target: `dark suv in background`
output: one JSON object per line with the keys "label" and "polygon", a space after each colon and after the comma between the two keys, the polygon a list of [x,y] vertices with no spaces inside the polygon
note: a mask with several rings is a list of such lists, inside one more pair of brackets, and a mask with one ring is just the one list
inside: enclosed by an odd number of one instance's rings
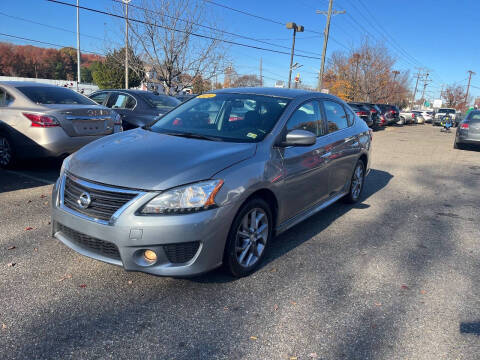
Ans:
{"label": "dark suv in background", "polygon": [[382,114],[384,116],[386,120],[388,125],[392,125],[397,124],[400,120],[400,115],[399,117],[400,112],[399,108],[397,106],[388,104],[375,104],[380,108],[381,112],[381,116]]}
{"label": "dark suv in background", "polygon": [[351,102],[347,103],[353,111],[363,120],[364,120],[368,127],[373,128],[374,128],[376,124],[374,122],[372,115],[370,111],[370,108],[361,103]]}
{"label": "dark suv in background", "polygon": [[121,116],[123,129],[126,130],[150,124],[158,118],[158,116],[162,115],[169,111],[182,102],[171,96],[140,90],[101,90],[91,94],[89,98],[99,104],[112,109]]}

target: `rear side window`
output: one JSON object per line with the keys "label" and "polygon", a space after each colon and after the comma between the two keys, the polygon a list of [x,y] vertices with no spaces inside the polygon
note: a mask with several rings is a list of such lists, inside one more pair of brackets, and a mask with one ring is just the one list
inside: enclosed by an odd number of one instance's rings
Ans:
{"label": "rear side window", "polygon": [[102,92],[100,93],[95,94],[91,96],[90,95],[90,99],[101,105],[102,104],[103,104],[108,95],[108,93],[106,92]]}
{"label": "rear side window", "polygon": [[327,100],[323,102],[327,121],[328,133],[331,133],[349,127],[348,122],[346,114],[343,106],[336,102]]}
{"label": "rear side window", "polygon": [[48,86],[20,86],[16,88],[21,92],[30,100],[35,103],[40,104],[67,104],[90,105],[96,105],[96,103],[88,98],[70,89],[62,87]]}
{"label": "rear side window", "polygon": [[107,107],[115,109],[132,109],[136,106],[136,101],[132,96],[125,94],[119,93],[121,94],[112,94],[109,99],[107,105]]}
{"label": "rear side window", "polygon": [[323,135],[323,125],[321,117],[320,107],[318,101],[310,101],[305,103],[296,110],[295,111],[290,118],[287,123],[287,131],[289,131],[297,129],[309,131],[318,136]]}
{"label": "rear side window", "polygon": [[14,99],[9,93],[4,90],[5,89],[0,88],[0,107],[6,107],[13,103]]}
{"label": "rear side window", "polygon": [[345,107],[345,113],[346,111],[348,125],[350,126],[354,123],[355,115],[351,109],[347,107]]}

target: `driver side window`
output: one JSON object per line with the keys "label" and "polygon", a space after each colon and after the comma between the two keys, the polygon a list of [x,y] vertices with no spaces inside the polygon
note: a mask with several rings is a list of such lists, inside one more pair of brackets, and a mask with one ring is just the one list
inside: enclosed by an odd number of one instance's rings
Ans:
{"label": "driver side window", "polygon": [[295,110],[295,111],[290,118],[287,123],[287,131],[296,130],[296,129],[305,130],[311,132],[317,136],[323,135],[323,127],[319,104],[318,101],[314,100],[305,103]]}

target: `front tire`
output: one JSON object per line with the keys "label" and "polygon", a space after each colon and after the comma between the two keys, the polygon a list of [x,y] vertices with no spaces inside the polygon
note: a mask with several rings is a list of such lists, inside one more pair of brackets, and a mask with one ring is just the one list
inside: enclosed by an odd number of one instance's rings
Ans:
{"label": "front tire", "polygon": [[0,134],[0,168],[8,168],[12,166],[14,162],[15,157],[14,154],[14,148],[10,138],[3,134]]}
{"label": "front tire", "polygon": [[354,203],[358,202],[361,196],[363,190],[365,175],[365,165],[362,160],[358,160],[353,172],[351,180],[349,193],[344,197],[344,201],[348,203]]}
{"label": "front tire", "polygon": [[244,204],[237,214],[230,229],[224,254],[224,266],[229,273],[235,277],[241,277],[249,275],[257,269],[263,258],[269,243],[272,237],[273,223],[272,213],[269,205],[263,199],[257,198],[253,198]]}

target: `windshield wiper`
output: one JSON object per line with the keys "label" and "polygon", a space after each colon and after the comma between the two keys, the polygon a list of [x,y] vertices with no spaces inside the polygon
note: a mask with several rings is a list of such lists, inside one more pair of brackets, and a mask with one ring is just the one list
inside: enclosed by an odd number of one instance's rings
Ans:
{"label": "windshield wiper", "polygon": [[200,134],[185,132],[161,132],[161,133],[169,135],[182,137],[189,138],[200,139],[212,141],[223,141],[221,138],[217,137]]}

